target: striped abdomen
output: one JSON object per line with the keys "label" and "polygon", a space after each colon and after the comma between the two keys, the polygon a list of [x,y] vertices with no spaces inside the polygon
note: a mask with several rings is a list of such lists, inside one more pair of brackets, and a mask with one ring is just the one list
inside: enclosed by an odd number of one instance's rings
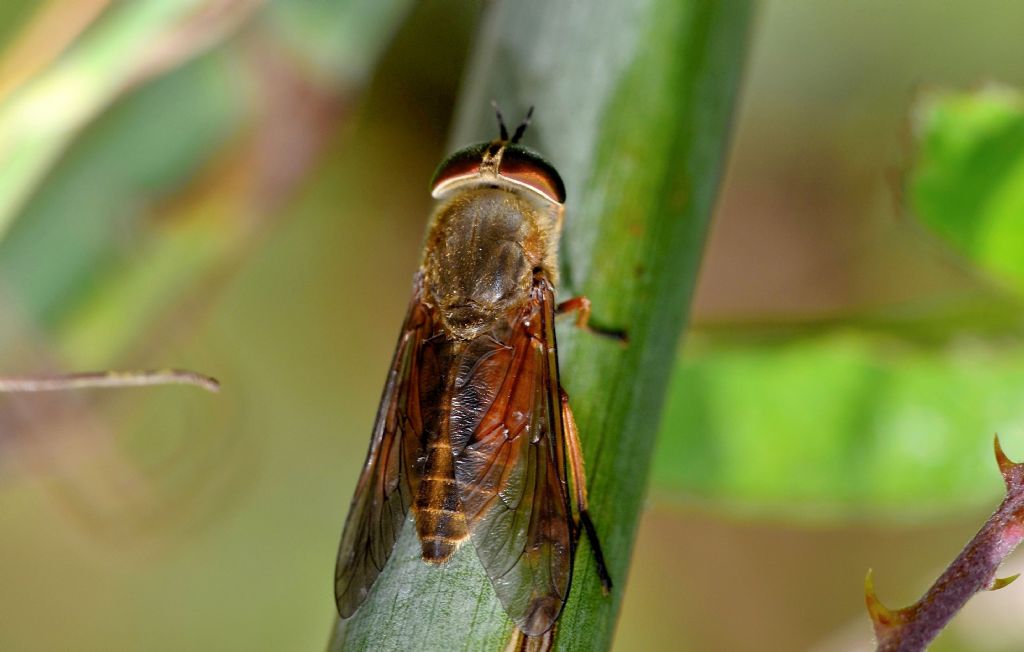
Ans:
{"label": "striped abdomen", "polygon": [[426,458],[415,502],[416,526],[421,543],[424,561],[439,564],[448,560],[468,534],[454,475],[454,464],[451,447],[446,428],[439,428],[440,432],[426,444]]}

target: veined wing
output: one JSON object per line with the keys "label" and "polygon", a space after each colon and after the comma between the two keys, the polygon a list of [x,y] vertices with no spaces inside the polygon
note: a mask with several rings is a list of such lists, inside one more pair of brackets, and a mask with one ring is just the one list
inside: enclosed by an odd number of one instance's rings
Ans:
{"label": "veined wing", "polygon": [[535,636],[549,630],[559,616],[568,595],[574,548],[568,489],[553,323],[554,294],[548,281],[538,275],[528,305],[506,332],[497,332],[474,341],[477,355],[463,361],[454,401],[470,417],[461,432],[453,429],[452,437],[456,458],[455,474],[471,540],[503,606],[522,631]]}
{"label": "veined wing", "polygon": [[422,301],[422,282],[417,278],[412,299],[393,359],[378,412],[367,458],[352,501],[339,548],[335,576],[335,594],[338,611],[342,618],[350,617],[365,599],[371,587],[387,561],[404,524],[418,484],[416,461],[422,446],[424,413],[432,408],[421,401],[421,375],[431,373],[420,368],[421,344],[431,336],[433,320],[430,310]]}

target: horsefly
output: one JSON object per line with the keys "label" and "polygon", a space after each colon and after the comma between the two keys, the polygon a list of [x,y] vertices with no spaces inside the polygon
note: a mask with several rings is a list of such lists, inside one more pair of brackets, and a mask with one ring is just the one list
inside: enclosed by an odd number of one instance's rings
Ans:
{"label": "horsefly", "polygon": [[[586,326],[590,304],[584,296],[555,304],[558,244],[564,213],[565,187],[553,165],[518,143],[529,123],[530,113],[510,136],[499,113],[500,138],[456,151],[440,165],[431,183],[435,205],[411,299],[378,410],[367,459],[357,485],[340,543],[335,576],[336,605],[342,618],[350,617],[366,599],[412,510],[424,562],[445,563],[463,542],[470,541],[505,611],[523,633],[537,637],[552,629],[566,603],[578,537],[586,531],[604,591],[610,591],[611,582],[588,510],[582,451],[567,395],[560,385],[554,324],[555,315],[575,311],[578,325]],[[570,497],[570,477],[576,508]]]}

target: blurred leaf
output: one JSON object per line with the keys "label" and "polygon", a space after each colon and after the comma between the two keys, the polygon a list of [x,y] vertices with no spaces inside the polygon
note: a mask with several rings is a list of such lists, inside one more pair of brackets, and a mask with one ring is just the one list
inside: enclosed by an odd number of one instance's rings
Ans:
{"label": "blurred leaf", "polygon": [[730,347],[691,345],[675,371],[653,471],[654,489],[664,495],[689,496],[735,504],[743,508],[803,517],[832,518],[861,513],[944,513],[991,499],[1001,486],[992,473],[988,438],[993,432],[1006,433],[1008,441],[1024,440],[1024,349],[968,340],[955,342],[939,350],[923,349],[904,342],[850,331],[773,344],[734,345]]}
{"label": "blurred leaf", "polygon": [[915,114],[914,127],[919,150],[909,186],[913,209],[920,219],[957,250],[994,277],[1019,289],[1024,289],[1024,94],[1006,87],[989,87],[976,92],[936,93],[924,99]]}
{"label": "blurred leaf", "polygon": [[16,20],[6,25],[7,29],[18,28],[10,33],[10,42],[6,43],[0,56],[0,98],[4,98],[47,68],[60,56],[86,31],[109,6],[111,0],[46,0],[33,6],[23,22]]}
{"label": "blurred leaf", "polygon": [[[593,299],[595,322],[629,329],[630,346],[574,330],[569,323],[558,327],[562,378],[573,403],[587,463],[591,508],[616,587],[611,597],[603,597],[588,544],[580,543],[569,602],[557,628],[556,648],[598,650],[609,647],[644,494],[651,452],[674,349],[686,315],[728,141],[731,115],[745,50],[750,9],[749,3],[650,2],[588,4],[562,0],[491,4],[483,24],[461,98],[452,147],[495,137],[495,123],[489,100],[495,97],[512,121],[533,104],[538,109],[525,141],[552,159],[565,180],[569,196],[562,245],[562,298],[581,292]],[[365,604],[336,629],[330,649],[416,649],[425,641],[441,641],[453,649],[503,649],[512,628],[470,544],[462,547],[443,569],[423,564],[414,530],[407,523],[403,534]]]}
{"label": "blurred leaf", "polygon": [[402,19],[412,4],[411,0],[379,0],[356,2],[338,2],[334,0],[291,0],[273,3],[267,9],[268,24],[286,46],[296,53],[318,81],[328,88],[336,87],[340,81],[349,85],[363,81],[368,75],[374,63]]}
{"label": "blurred leaf", "polygon": [[141,2],[121,3],[103,15],[101,20],[50,68],[13,93],[0,104],[0,167],[5,171],[0,180],[0,237],[5,233],[17,213],[75,134],[115,98],[146,75],[158,71],[172,61],[187,58],[211,44],[204,37],[189,42],[170,42],[174,29],[205,3],[198,0],[182,0],[178,2]]}
{"label": "blurred leaf", "polygon": [[[1012,441],[1024,432],[1024,346],[1020,338],[1021,304],[1009,297],[979,296],[963,305],[965,320],[942,310],[907,316],[899,308],[858,322],[859,329],[839,321],[821,325],[817,333],[776,337],[758,343],[718,334],[693,342],[677,367],[654,467],[655,490],[669,496],[694,496],[792,516],[834,517],[857,512],[944,512],[990,500],[1000,486],[993,481],[985,441],[995,431]],[[918,108],[915,125],[920,148],[910,182],[914,211],[946,241],[990,274],[1024,288],[1024,102],[1019,94],[1002,87],[977,92],[934,94]]]}
{"label": "blurred leaf", "polygon": [[243,89],[239,88],[237,69],[227,58],[212,56],[197,61],[149,85],[119,104],[83,133],[48,179],[44,190],[27,203],[14,227],[0,245],[0,272],[7,287],[30,320],[54,326],[83,300],[106,273],[119,270],[119,261],[145,263],[136,252],[148,204],[180,187],[198,165],[203,164],[237,129],[245,110]]}
{"label": "blurred leaf", "polygon": [[115,358],[138,335],[147,331],[154,319],[163,315],[167,307],[200,286],[208,273],[236,248],[235,232],[214,220],[193,219],[184,223],[169,225],[155,233],[153,238],[139,244],[134,256],[120,264],[106,264],[95,286],[78,302],[74,304],[59,328],[60,340],[67,364],[74,368],[96,368]]}
{"label": "blurred leaf", "polygon": [[[134,344],[182,300],[226,268],[263,231],[259,228],[314,161],[325,129],[337,121],[341,99],[358,86],[381,53],[409,3],[404,0],[370,3],[297,2],[269,4],[260,23],[282,39],[290,57],[312,62],[303,71],[293,70],[278,51],[282,43],[260,40],[255,48],[229,39],[231,20],[239,21],[260,2],[221,0],[196,4],[193,13],[116,7],[65,57],[79,68],[105,70],[103,96],[87,108],[91,96],[70,96],[75,120],[62,113],[39,126],[54,154],[27,182],[25,200],[9,233],[0,242],[0,274],[11,297],[28,322],[45,326],[58,335],[66,365],[99,366]],[[167,44],[213,50],[177,68],[156,37]],[[135,67],[111,68],[108,55],[121,39],[118,60],[135,61]],[[37,157],[44,143],[28,140],[22,144]],[[48,77],[44,74],[24,91],[33,98],[44,91],[32,91]],[[155,78],[134,91],[142,69]],[[317,91],[308,90],[305,73],[324,85]],[[313,25],[317,28],[299,39],[297,33]],[[138,39],[140,29],[153,38]]]}
{"label": "blurred leaf", "polygon": [[37,6],[39,0],[10,0],[0,4],[0,48],[7,47],[18,31],[31,14],[32,10]]}

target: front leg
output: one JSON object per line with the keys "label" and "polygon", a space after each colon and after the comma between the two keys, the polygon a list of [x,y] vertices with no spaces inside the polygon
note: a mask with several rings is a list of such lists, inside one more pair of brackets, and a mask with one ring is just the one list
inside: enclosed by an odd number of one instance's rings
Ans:
{"label": "front leg", "polygon": [[591,302],[586,296],[580,295],[559,303],[556,308],[556,317],[576,311],[576,319],[575,324],[578,328],[597,335],[614,339],[623,344],[628,344],[628,334],[622,330],[607,329],[594,326],[590,324]]}

